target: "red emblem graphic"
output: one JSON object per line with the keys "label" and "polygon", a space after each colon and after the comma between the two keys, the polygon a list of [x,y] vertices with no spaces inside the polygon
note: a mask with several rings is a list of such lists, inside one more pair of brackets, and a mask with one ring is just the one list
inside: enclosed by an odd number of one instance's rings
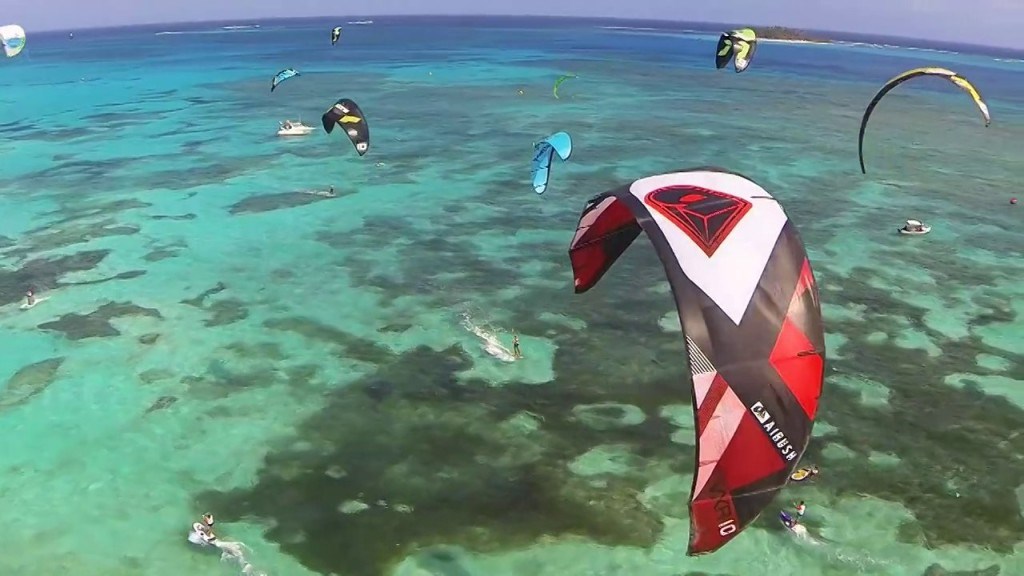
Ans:
{"label": "red emblem graphic", "polygon": [[645,202],[671,221],[710,257],[720,246],[742,218],[753,206],[748,200],[712,190],[693,186],[671,186],[651,191],[645,198]]}

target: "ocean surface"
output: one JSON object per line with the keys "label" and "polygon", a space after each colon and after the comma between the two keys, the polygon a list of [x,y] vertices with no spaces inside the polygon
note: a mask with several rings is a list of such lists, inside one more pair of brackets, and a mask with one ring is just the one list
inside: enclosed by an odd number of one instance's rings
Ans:
{"label": "ocean surface", "polygon": [[[713,68],[715,31],[695,25],[521,19],[381,18],[360,26],[342,19],[213,23],[34,34],[23,55],[0,64],[0,574],[14,576],[226,575],[477,576],[1024,575],[1024,324],[1024,245],[1020,154],[1024,133],[1024,63],[1016,53],[868,38],[830,46],[764,42],[744,74]],[[785,489],[775,507],[806,499],[809,539],[798,539],[778,525],[774,508],[721,551],[686,558],[694,436],[683,344],[664,273],[647,239],[640,238],[596,289],[574,296],[567,247],[587,198],[641,176],[711,164],[748,174],[778,198],[801,231],[818,278],[828,336],[827,381],[806,462],[821,465],[820,477]],[[874,113],[865,144],[867,176],[857,166],[857,127],[862,110],[884,80],[921,64],[951,67],[974,81],[992,108],[993,125],[986,129],[967,95],[943,80],[919,79],[890,93]],[[342,133],[319,130],[320,115],[342,96],[359,102],[371,126],[371,150],[360,158]],[[573,134],[574,156],[554,165],[549,191],[538,197],[529,185],[532,144],[559,129]],[[223,540],[245,543],[244,562],[186,542],[191,523],[209,510]],[[274,135],[284,119],[301,119],[318,131],[291,139]],[[934,226],[923,238],[895,234],[908,217]],[[301,71],[270,94],[270,78],[287,66]],[[22,311],[23,294],[30,287],[47,300]],[[512,331],[520,334],[524,359],[510,362]],[[554,99],[551,85],[565,73],[577,73]],[[334,25],[345,28],[337,47],[328,40]]]}

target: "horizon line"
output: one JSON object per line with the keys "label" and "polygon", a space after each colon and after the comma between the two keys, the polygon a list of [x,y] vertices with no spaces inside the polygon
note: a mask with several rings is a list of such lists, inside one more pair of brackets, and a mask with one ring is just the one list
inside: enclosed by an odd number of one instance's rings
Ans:
{"label": "horizon line", "polygon": [[311,20],[333,18],[367,19],[380,18],[487,18],[500,19],[509,18],[555,20],[570,20],[624,22],[643,22],[648,23],[714,25],[760,27],[778,27],[803,32],[856,36],[943,43],[956,46],[990,48],[1012,52],[1022,52],[1005,46],[950,41],[916,36],[894,36],[864,32],[797,27],[780,24],[769,24],[748,22],[740,24],[713,21],[614,17],[610,16],[581,16],[526,14],[488,14],[484,13],[462,14],[396,13],[394,14],[327,14],[312,16],[289,17],[285,16],[220,19],[211,19],[147,22],[101,26],[89,25],[76,28],[38,28],[39,33],[57,33],[93,30],[114,30],[143,27],[200,24],[237,23],[241,21],[262,22]]}

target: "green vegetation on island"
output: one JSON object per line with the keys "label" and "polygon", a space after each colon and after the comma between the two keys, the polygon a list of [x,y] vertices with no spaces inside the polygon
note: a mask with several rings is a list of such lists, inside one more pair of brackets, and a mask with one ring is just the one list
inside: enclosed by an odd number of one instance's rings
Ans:
{"label": "green vegetation on island", "polygon": [[798,41],[820,43],[830,43],[831,40],[812,36],[802,31],[794,29],[778,26],[769,26],[765,27],[755,28],[758,39],[765,40],[781,40]]}

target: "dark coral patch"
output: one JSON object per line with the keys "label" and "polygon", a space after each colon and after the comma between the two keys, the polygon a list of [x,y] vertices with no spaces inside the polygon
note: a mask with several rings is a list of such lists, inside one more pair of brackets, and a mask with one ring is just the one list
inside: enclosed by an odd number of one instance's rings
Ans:
{"label": "dark coral patch", "polygon": [[110,277],[92,280],[73,282],[62,282],[57,285],[61,286],[71,286],[92,285],[105,283],[113,281],[134,279],[142,276],[146,274],[146,270],[131,270],[122,272]]}
{"label": "dark coral patch", "polygon": [[297,317],[290,317],[282,319],[271,319],[264,322],[265,327],[276,330],[291,332],[321,343],[340,347],[340,353],[343,357],[378,365],[383,364],[393,359],[394,353],[388,348],[371,340],[359,337],[309,318]]}
{"label": "dark coral patch", "polygon": [[[450,543],[485,552],[520,547],[550,536],[573,533],[609,545],[651,546],[662,531],[661,521],[638,503],[634,494],[643,487],[642,472],[626,478],[609,478],[598,485],[570,473],[567,463],[608,436],[570,423],[572,435],[545,429],[524,432],[512,419],[526,405],[525,397],[489,387],[484,383],[460,384],[454,375],[471,364],[458,347],[439,353],[422,347],[397,359],[371,377],[335,393],[327,406],[298,429],[299,443],[270,454],[254,488],[200,496],[200,506],[219,510],[222,517],[261,517],[274,525],[267,535],[312,570],[366,576],[385,574],[403,556],[435,544]],[[670,444],[664,436],[661,447]]]}
{"label": "dark coral patch", "polygon": [[175,215],[153,215],[151,219],[156,220],[187,221],[195,219],[197,215],[193,213],[185,213],[187,214]]}
{"label": "dark coral patch", "polygon": [[249,316],[249,312],[244,302],[233,299],[219,300],[206,306],[205,309],[213,315],[210,318],[204,321],[204,325],[208,327],[222,326],[232,324],[243,320]]}
{"label": "dark coral patch", "polygon": [[177,402],[179,398],[174,396],[166,395],[160,397],[151,404],[149,408],[148,407],[144,414],[149,414],[156,411],[165,410]]}
{"label": "dark coral patch", "polygon": [[228,288],[223,282],[218,282],[216,285],[206,290],[192,298],[182,300],[181,303],[191,306],[201,308],[205,305],[206,299],[222,292]]}
{"label": "dark coral patch", "polygon": [[312,204],[318,202],[336,198],[302,192],[287,192],[250,196],[230,206],[229,212],[234,215],[240,215],[267,212]]}
{"label": "dark coral patch", "polygon": [[0,408],[13,407],[27,402],[50,386],[57,379],[57,374],[65,359],[64,357],[57,357],[34,363],[23,367],[14,374],[0,390]]}
{"label": "dark coral patch", "polygon": [[117,336],[122,333],[112,326],[110,322],[112,319],[129,316],[144,316],[153,318],[162,319],[160,312],[155,309],[142,307],[131,303],[110,302],[101,306],[91,313],[84,315],[73,313],[64,315],[56,321],[45,323],[37,326],[41,329],[62,332],[69,340],[81,340],[91,338],[104,338]]}
{"label": "dark coral patch", "polygon": [[24,296],[26,290],[31,289],[38,291],[48,287],[53,287],[59,284],[58,279],[68,273],[85,271],[93,269],[105,258],[109,255],[110,250],[95,250],[76,253],[72,255],[34,259],[24,263],[20,268],[12,272],[0,268],[0,306],[20,301]]}

